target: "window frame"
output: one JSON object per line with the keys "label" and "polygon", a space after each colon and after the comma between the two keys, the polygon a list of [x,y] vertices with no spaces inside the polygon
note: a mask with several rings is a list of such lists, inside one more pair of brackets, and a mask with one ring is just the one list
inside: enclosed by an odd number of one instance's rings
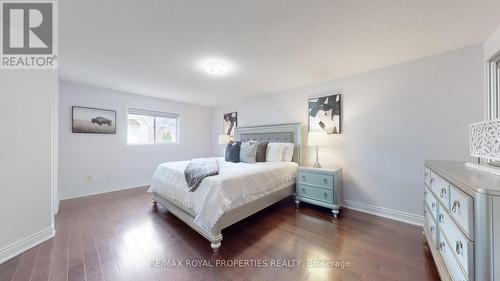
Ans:
{"label": "window frame", "polygon": [[487,61],[487,111],[487,115],[488,119],[493,119],[500,118],[500,52],[497,52],[492,58]]}
{"label": "window frame", "polygon": [[[488,120],[500,118],[500,50],[487,61],[487,116],[486,116]],[[490,165],[500,167],[500,162],[488,159],[487,162]]]}
{"label": "window frame", "polygon": [[[180,136],[179,132],[180,122],[180,118],[179,114],[175,113],[159,111],[148,110],[131,107],[127,109],[126,120],[126,141],[127,145],[135,146],[150,145],[180,145]],[[153,134],[154,140],[153,142],[137,143],[129,143],[128,136],[129,130],[128,121],[128,117],[131,113],[133,115],[137,115],[148,116],[153,117],[154,122],[153,127]],[[176,140],[173,142],[156,142],[156,129],[157,131],[156,124],[156,118],[166,118],[175,119],[176,123]]]}

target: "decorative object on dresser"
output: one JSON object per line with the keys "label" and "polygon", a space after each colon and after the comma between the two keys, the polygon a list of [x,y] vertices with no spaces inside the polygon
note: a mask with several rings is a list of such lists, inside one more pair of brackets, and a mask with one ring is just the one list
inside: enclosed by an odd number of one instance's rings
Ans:
{"label": "decorative object on dresser", "polygon": [[500,161],[500,119],[494,119],[485,121],[469,124],[469,135],[470,157],[478,157],[478,164],[468,162],[465,164],[469,167],[500,175],[500,171],[499,164],[493,165],[488,165],[494,163],[493,161]]}
{"label": "decorative object on dresser", "polygon": [[235,130],[237,126],[237,112],[231,112],[229,113],[225,113],[223,116],[223,134],[230,136],[230,140],[234,140],[235,134]]}
{"label": "decorative object on dresser", "polygon": [[426,161],[425,165],[424,194],[424,232],[442,280],[465,281],[489,281],[500,280],[500,177],[489,173],[467,167],[464,162],[446,161]]}
{"label": "decorative object on dresser", "polygon": [[342,183],[342,169],[321,169],[315,168],[299,167],[297,171],[297,186],[295,202],[298,209],[300,202],[304,202],[332,209],[333,217],[337,217],[340,209],[343,204]]}
{"label": "decorative object on dresser", "polygon": [[338,89],[340,90],[334,91],[337,93],[332,95],[309,99],[308,104],[308,122],[309,132],[324,131],[330,134],[341,134],[341,97],[342,89]]}
{"label": "decorative object on dresser", "polygon": [[328,145],[328,140],[327,133],[323,131],[318,131],[320,132],[309,132],[308,137],[308,145],[311,146],[315,146],[316,150],[316,161],[313,167],[314,168],[321,168],[321,166],[318,160],[319,148],[319,146],[323,146]]}

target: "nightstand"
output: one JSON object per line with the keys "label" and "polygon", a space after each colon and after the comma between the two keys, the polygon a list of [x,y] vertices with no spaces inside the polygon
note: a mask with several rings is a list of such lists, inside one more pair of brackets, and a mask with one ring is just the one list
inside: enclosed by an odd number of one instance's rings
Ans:
{"label": "nightstand", "polygon": [[297,171],[296,197],[295,202],[298,209],[300,201],[332,209],[333,217],[337,217],[340,209],[343,203],[342,188],[342,169],[324,169],[304,167],[299,167]]}

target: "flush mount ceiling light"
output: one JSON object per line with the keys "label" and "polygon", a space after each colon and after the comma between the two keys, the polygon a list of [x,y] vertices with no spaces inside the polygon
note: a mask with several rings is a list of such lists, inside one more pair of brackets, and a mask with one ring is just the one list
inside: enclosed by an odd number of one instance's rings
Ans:
{"label": "flush mount ceiling light", "polygon": [[199,60],[197,64],[198,64],[199,69],[211,75],[212,76],[224,76],[235,71],[235,68],[234,64],[226,59],[224,59],[217,57],[207,57]]}
{"label": "flush mount ceiling light", "polygon": [[227,64],[224,63],[219,61],[210,61],[205,63],[205,71],[213,75],[222,75],[228,72],[228,68]]}

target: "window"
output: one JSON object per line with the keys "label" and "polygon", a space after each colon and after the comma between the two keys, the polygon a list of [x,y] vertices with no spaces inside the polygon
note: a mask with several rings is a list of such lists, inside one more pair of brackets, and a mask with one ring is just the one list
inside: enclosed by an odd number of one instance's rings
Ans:
{"label": "window", "polygon": [[[497,53],[493,58],[488,61],[488,95],[487,99],[488,105],[488,119],[493,119],[500,118],[500,53]],[[500,161],[487,160],[489,164],[500,167]]]}
{"label": "window", "polygon": [[128,108],[127,135],[127,144],[144,144],[167,143],[178,143],[178,114],[162,112],[150,111],[147,110]]}
{"label": "window", "polygon": [[488,118],[491,119],[500,118],[500,53],[492,59],[488,61],[489,66],[488,69]]}

